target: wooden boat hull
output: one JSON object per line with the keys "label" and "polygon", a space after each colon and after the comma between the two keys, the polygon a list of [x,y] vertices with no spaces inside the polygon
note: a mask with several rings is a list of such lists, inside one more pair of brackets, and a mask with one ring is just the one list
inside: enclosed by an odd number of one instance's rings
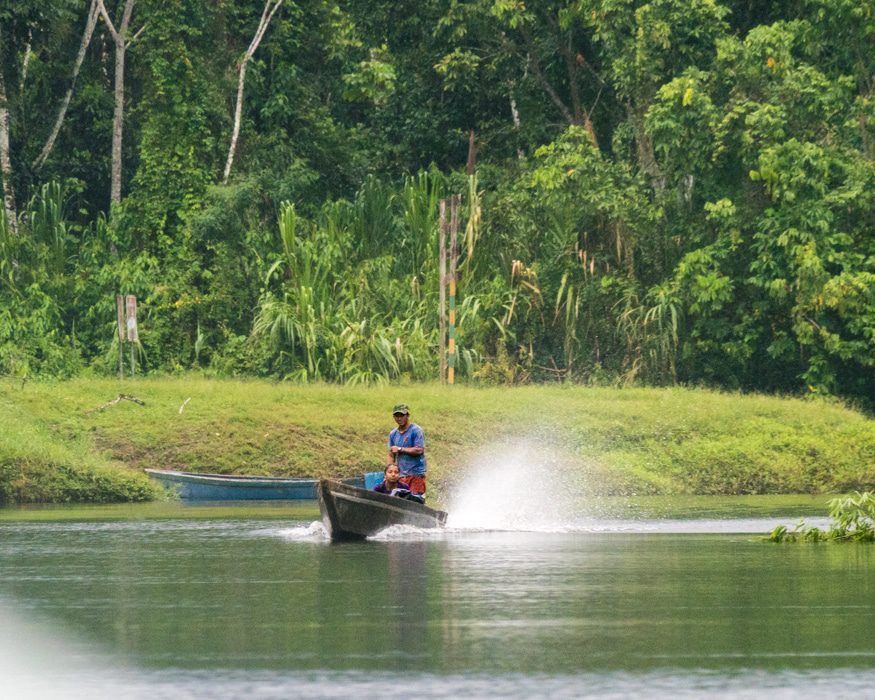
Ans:
{"label": "wooden boat hull", "polygon": [[[183,499],[209,501],[248,500],[303,500],[316,498],[315,489],[317,480],[313,478],[297,478],[206,474],[166,470],[145,469],[147,474]],[[360,478],[349,481],[356,485],[362,485],[364,480]]]}
{"label": "wooden boat hull", "polygon": [[347,540],[364,539],[390,526],[402,524],[423,528],[444,527],[448,513],[432,509],[419,503],[322,478],[317,484],[316,491],[323,523],[332,540]]}

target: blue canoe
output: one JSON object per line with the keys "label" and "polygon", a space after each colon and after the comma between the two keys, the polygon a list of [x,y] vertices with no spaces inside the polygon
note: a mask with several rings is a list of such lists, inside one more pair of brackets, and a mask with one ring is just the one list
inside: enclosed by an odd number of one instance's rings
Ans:
{"label": "blue canoe", "polygon": [[[318,479],[310,478],[299,478],[206,474],[167,470],[145,469],[147,474],[183,499],[210,501],[243,500],[299,500],[316,498],[315,487]],[[364,476],[343,482],[353,486],[362,487],[366,484]]]}

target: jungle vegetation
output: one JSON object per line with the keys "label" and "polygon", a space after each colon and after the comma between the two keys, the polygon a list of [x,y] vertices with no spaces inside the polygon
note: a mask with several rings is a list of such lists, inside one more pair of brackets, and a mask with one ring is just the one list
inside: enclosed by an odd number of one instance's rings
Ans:
{"label": "jungle vegetation", "polygon": [[115,296],[135,293],[140,305],[139,371],[173,372],[196,368],[219,375],[366,383],[436,378],[438,334],[438,203],[445,195],[463,194],[457,333],[461,381],[486,383],[689,384],[738,390],[840,396],[872,409],[875,382],[875,10],[864,0],[416,0],[1,0],[0,5],[0,172],[4,202],[0,219],[0,372],[20,377],[115,373],[118,359]]}

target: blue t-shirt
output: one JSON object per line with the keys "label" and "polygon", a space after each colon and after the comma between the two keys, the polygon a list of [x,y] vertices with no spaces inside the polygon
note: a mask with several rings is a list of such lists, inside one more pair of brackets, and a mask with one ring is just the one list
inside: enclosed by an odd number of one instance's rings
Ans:
{"label": "blue t-shirt", "polygon": [[[390,432],[388,442],[389,448],[396,446],[405,448],[414,447],[420,447],[425,448],[425,440],[423,431],[416,423],[410,423],[402,434],[397,427]],[[426,474],[427,464],[425,454],[417,455],[403,454],[399,453],[396,457],[396,463],[400,470],[401,476],[422,475]]]}

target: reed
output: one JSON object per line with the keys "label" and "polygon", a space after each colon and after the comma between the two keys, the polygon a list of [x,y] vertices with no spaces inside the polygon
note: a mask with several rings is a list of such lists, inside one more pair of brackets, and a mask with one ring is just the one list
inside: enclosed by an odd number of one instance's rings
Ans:
{"label": "reed", "polygon": [[778,526],[766,537],[769,541],[780,543],[813,542],[829,541],[838,542],[875,542],[875,493],[857,491],[851,494],[831,499],[828,505],[829,509],[830,525],[826,531],[806,524],[803,519],[792,530],[783,524]]}
{"label": "reed", "polygon": [[282,205],[278,220],[280,250],[268,270],[265,288],[253,323],[253,337],[269,339],[273,368],[286,378],[304,382],[321,380],[355,384],[383,383],[400,378],[425,379],[435,376],[436,310],[437,281],[435,275],[437,210],[442,184],[440,175],[423,172],[405,179],[397,193],[374,177],[367,179],[353,202],[328,202],[312,222],[302,219],[290,203]]}

